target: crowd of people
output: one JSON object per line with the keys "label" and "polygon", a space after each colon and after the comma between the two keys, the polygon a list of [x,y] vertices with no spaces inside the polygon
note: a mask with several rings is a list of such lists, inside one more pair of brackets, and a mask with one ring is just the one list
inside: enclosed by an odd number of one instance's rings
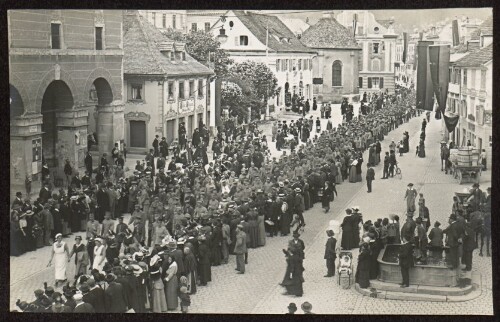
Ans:
{"label": "crowd of people", "polygon": [[[289,269],[283,283],[290,295],[302,296],[303,244],[296,241],[306,226],[305,212],[319,201],[327,213],[337,192],[336,184],[361,181],[362,152],[368,149],[375,151],[369,165],[380,163],[380,141],[391,131],[418,113],[411,107],[413,92],[400,88],[395,95],[382,94],[369,102],[366,114],[344,121],[335,128],[330,125],[324,130],[304,139],[304,132],[314,133],[311,122],[301,120],[287,127],[284,121],[277,132],[292,133],[297,144],[278,158],[270,156],[267,140],[253,123],[247,127],[239,126],[235,120],[228,120],[220,127],[212,145],[213,161],[209,161],[207,149],[208,142],[204,124],[199,125],[199,140],[175,140],[167,150],[161,142],[155,143],[143,162],[138,161],[132,174],[126,178],[122,152],[116,146],[111,153],[111,160],[104,154],[97,168],[86,162],[87,170],[82,179],[73,171],[68,179],[69,189],[56,191],[47,176],[37,199],[33,204],[19,193],[12,205],[11,222],[11,255],[17,255],[45,246],[52,246],[52,258],[48,264],[54,262],[56,287],[63,285],[63,294],[53,291],[51,286],[35,291],[36,300],[32,303],[20,302],[18,306],[22,311],[75,311],[85,303],[86,310],[100,312],[165,312],[179,309],[187,313],[192,293],[212,281],[211,266],[226,265],[230,255],[236,255],[237,272],[244,275],[250,249],[264,246],[267,238],[294,235],[285,252]],[[86,246],[78,235],[72,248],[62,241],[62,237],[84,231]],[[74,254],[76,269],[72,283],[67,282],[66,265]],[[131,213],[128,223],[123,218],[126,213]],[[166,161],[167,153],[171,153],[170,162]],[[297,143],[300,135],[303,144]],[[344,242],[354,245],[356,241]]]}

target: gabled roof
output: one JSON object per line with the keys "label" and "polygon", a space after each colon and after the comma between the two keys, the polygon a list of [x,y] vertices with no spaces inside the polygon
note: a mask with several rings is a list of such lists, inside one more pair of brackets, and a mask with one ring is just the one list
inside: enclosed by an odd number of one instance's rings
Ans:
{"label": "gabled roof", "polygon": [[486,35],[493,35],[493,16],[489,16],[471,35],[471,40],[475,40],[479,39],[481,34]]}
{"label": "gabled roof", "polygon": [[389,19],[385,20],[380,19],[376,19],[376,23],[377,22],[385,28],[387,29],[393,22],[393,21]]}
{"label": "gabled roof", "polygon": [[268,46],[270,51],[285,52],[299,52],[314,53],[315,51],[303,45],[294,34],[278,17],[274,16],[241,11],[235,11],[234,12],[237,17],[261,43],[266,44],[266,25],[269,29]]}
{"label": "gabled roof", "polygon": [[313,48],[329,48],[346,49],[344,48],[353,49],[351,48],[361,49],[350,31],[333,18],[322,18],[314,25],[308,28],[302,35],[301,42],[307,46]]}
{"label": "gabled roof", "polygon": [[487,63],[493,59],[493,43],[487,46],[476,51],[472,52],[466,56],[456,61],[455,66],[460,67],[479,67]]}
{"label": "gabled roof", "polygon": [[123,62],[124,74],[151,75],[162,75],[173,76],[190,75],[194,74],[199,75],[212,75],[213,71],[190,56],[186,52],[186,60],[172,62],[164,53],[174,50],[177,51],[184,51],[184,43],[174,41],[165,36],[140,15],[135,14],[130,14],[124,15],[124,30],[123,43],[124,51]]}
{"label": "gabled roof", "polygon": [[310,27],[309,23],[308,23],[301,19],[297,18],[289,18],[279,17],[279,18],[286,26],[289,29],[295,34],[301,34]]}

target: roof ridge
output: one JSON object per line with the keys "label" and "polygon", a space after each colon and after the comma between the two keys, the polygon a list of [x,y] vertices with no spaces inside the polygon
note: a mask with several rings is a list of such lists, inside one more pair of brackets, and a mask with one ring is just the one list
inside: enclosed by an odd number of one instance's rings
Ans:
{"label": "roof ridge", "polygon": [[[148,23],[149,25],[149,22],[145,21],[143,22],[140,16],[136,16],[140,26],[140,29],[142,33],[145,37],[147,45],[148,45],[148,49],[152,55],[153,59],[154,59],[157,66],[162,72],[164,74],[166,74],[166,72],[162,65],[159,61],[156,55],[158,54],[157,51],[159,51],[158,47],[154,50],[151,43],[152,39],[144,29],[144,23]],[[154,26],[151,27],[155,28]],[[156,44],[155,47],[157,47]]]}

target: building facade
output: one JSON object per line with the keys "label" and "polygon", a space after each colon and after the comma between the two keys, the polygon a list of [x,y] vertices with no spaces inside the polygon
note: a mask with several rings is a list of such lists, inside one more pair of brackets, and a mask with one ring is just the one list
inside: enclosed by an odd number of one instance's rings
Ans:
{"label": "building facade", "polygon": [[186,14],[187,20],[187,27],[188,31],[200,31],[211,32],[212,28],[219,20],[221,16],[227,15],[228,10],[187,10]]}
{"label": "building facade", "polygon": [[122,30],[123,16],[122,11],[106,10],[13,10],[8,12],[9,68],[9,77],[11,101],[10,111],[11,177],[11,191],[24,191],[25,176],[31,176],[34,190],[40,185],[42,158],[48,165],[53,182],[57,186],[62,185],[64,160],[69,160],[75,169],[84,167],[84,157],[87,150],[88,135],[92,133],[99,143],[94,147],[99,153],[110,152],[115,142],[123,139],[123,91],[122,70],[123,47]]}
{"label": "building facade", "polygon": [[329,13],[325,13],[323,17],[314,25],[308,28],[302,35],[301,40],[304,44],[318,53],[313,59],[313,80],[314,82],[313,93],[319,102],[323,102],[340,103],[345,96],[359,96],[359,75],[358,64],[361,54],[361,50],[352,34],[343,26],[336,21]]}
{"label": "building facade", "polygon": [[489,164],[491,164],[492,130],[492,118],[493,110],[492,97],[493,85],[492,81],[493,69],[493,55],[492,51],[493,43],[479,50],[468,53],[464,56],[453,63],[450,68],[450,79],[448,101],[448,107],[451,112],[459,115],[459,123],[453,134],[453,139],[458,146],[466,146],[469,140],[472,146],[480,150],[484,149],[489,157]]}
{"label": "building facade", "polygon": [[359,60],[359,93],[387,91],[394,94],[395,86],[395,71],[394,67],[396,52],[396,40],[398,36],[394,31],[393,26],[393,21],[377,21],[371,12],[365,10],[361,11],[343,11],[336,16],[337,21],[353,33],[358,43],[362,49],[362,54]]}
{"label": "building facade", "polygon": [[221,44],[221,48],[226,50],[235,63],[251,60],[264,63],[272,70],[278,81],[277,95],[269,100],[269,104],[279,108],[291,104],[291,98],[294,93],[312,101],[313,94],[312,89],[313,82],[312,61],[317,52],[303,45],[295,35],[286,26],[280,19],[274,16],[234,10],[228,12],[225,21],[219,20],[213,27],[215,35],[220,35],[220,28],[223,27],[226,36]]}
{"label": "building facade", "polygon": [[169,144],[178,137],[178,128],[180,123],[185,123],[188,138],[190,138],[194,129],[200,121],[206,124],[210,118],[208,92],[210,77],[214,74],[212,70],[198,62],[186,53],[185,44],[170,40],[144,18],[131,12],[124,17],[125,30],[124,39],[124,83],[126,99],[124,115],[125,123],[125,138],[130,152],[141,153],[147,152],[151,148],[155,135],[166,138]]}
{"label": "building facade", "polygon": [[139,10],[139,14],[145,18],[148,22],[160,30],[165,31],[171,29],[185,33],[188,31],[187,10]]}

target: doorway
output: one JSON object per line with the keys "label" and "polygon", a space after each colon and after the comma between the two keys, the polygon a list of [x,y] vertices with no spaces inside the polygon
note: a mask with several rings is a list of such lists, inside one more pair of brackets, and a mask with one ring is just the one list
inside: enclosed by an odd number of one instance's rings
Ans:
{"label": "doorway", "polygon": [[146,139],[146,122],[144,121],[132,121],[131,119],[130,124],[130,147],[141,148],[147,148]]}

